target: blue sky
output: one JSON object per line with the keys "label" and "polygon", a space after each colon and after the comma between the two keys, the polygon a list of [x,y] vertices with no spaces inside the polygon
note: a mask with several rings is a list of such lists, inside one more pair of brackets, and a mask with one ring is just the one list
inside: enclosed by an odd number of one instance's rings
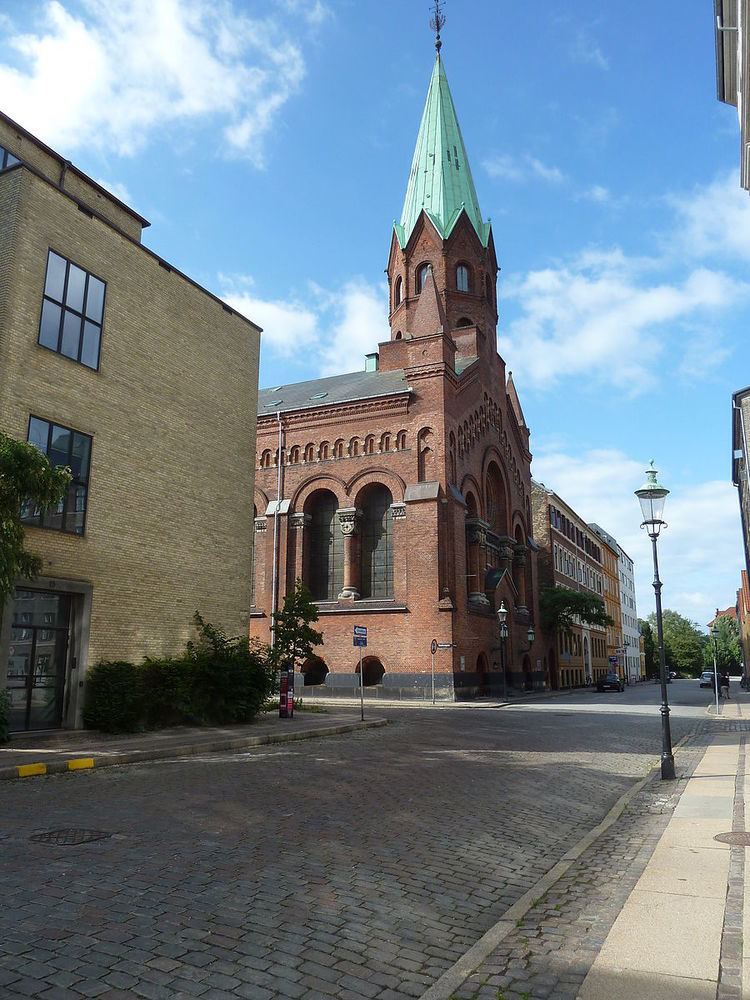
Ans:
{"label": "blue sky", "polygon": [[[653,5],[552,0],[536,5],[480,0],[449,0],[443,54],[484,214],[491,217],[501,266],[499,349],[512,368],[532,434],[534,475],[616,536],[636,560],[640,614],[652,610],[649,558],[632,493],[653,456],[671,492],[663,545],[664,602],[704,624],[716,607],[733,604],[742,558],[736,496],[730,482],[730,394],[750,382],[749,316],[750,200],[739,190],[737,113],[716,101],[712,7],[709,0],[665,0],[655,15]],[[152,219],[147,244],[264,326],[261,385],[360,368],[364,352],[387,336],[384,276],[391,222],[399,213],[433,58],[427,0],[5,0],[0,7],[0,101],[4,110]]]}

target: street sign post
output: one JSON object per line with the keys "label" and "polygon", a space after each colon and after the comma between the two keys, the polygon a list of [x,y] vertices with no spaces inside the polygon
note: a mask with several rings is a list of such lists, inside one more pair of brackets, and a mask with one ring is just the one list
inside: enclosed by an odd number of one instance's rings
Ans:
{"label": "street sign post", "polygon": [[359,648],[359,667],[361,714],[361,720],[364,721],[364,702],[363,679],[362,656],[362,648],[367,647],[367,627],[354,625],[353,630],[353,646]]}
{"label": "street sign post", "polygon": [[434,638],[431,643],[431,699],[433,704],[435,704],[435,655],[438,650],[452,649],[454,645],[453,643],[440,643]]}

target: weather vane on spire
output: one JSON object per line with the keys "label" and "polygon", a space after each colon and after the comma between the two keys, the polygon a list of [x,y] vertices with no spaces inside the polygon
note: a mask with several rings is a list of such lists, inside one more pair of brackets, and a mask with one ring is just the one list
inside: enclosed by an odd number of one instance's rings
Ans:
{"label": "weather vane on spire", "polygon": [[436,35],[435,46],[439,56],[442,44],[440,33],[445,23],[446,19],[442,9],[443,0],[434,0],[434,7],[433,14],[430,20],[430,26]]}

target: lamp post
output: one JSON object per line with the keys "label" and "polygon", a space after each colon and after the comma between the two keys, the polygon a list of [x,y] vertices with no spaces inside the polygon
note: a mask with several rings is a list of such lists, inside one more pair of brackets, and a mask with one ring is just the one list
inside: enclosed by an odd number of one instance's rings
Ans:
{"label": "lamp post", "polygon": [[497,611],[497,615],[499,626],[500,645],[501,655],[501,666],[503,677],[503,701],[507,700],[507,680],[506,657],[506,643],[508,635],[507,616],[507,610],[501,600],[501,604]]}
{"label": "lamp post", "polygon": [[[527,639],[530,650],[535,638],[535,631],[534,627],[533,622],[530,622],[527,631]],[[533,673],[533,668],[531,674],[531,683],[530,690],[534,690]]]}
{"label": "lamp post", "polygon": [[719,694],[717,666],[718,658],[718,641],[719,631],[717,621],[719,610],[716,608],[716,614],[713,625],[711,629],[711,634],[713,641],[713,654],[714,682],[716,713],[717,719],[719,714]]}
{"label": "lamp post", "polygon": [[646,483],[634,493],[639,499],[643,516],[641,527],[647,531],[652,543],[654,571],[654,582],[659,652],[662,703],[661,707],[662,729],[661,780],[676,779],[669,718],[670,712],[668,701],[661,596],[662,584],[659,575],[657,547],[657,540],[662,529],[668,527],[662,517],[664,504],[669,491],[658,483],[657,472],[652,461],[651,466],[646,472]]}

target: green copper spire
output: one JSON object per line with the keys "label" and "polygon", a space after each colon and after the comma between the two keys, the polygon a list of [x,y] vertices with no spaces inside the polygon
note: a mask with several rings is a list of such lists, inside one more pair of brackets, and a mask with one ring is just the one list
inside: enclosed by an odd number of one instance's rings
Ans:
{"label": "green copper spire", "polygon": [[401,248],[405,246],[422,211],[425,211],[443,238],[447,238],[464,208],[484,247],[489,242],[490,224],[483,221],[459,124],[442,61],[438,53],[433,71],[417,140],[400,223],[394,225]]}

